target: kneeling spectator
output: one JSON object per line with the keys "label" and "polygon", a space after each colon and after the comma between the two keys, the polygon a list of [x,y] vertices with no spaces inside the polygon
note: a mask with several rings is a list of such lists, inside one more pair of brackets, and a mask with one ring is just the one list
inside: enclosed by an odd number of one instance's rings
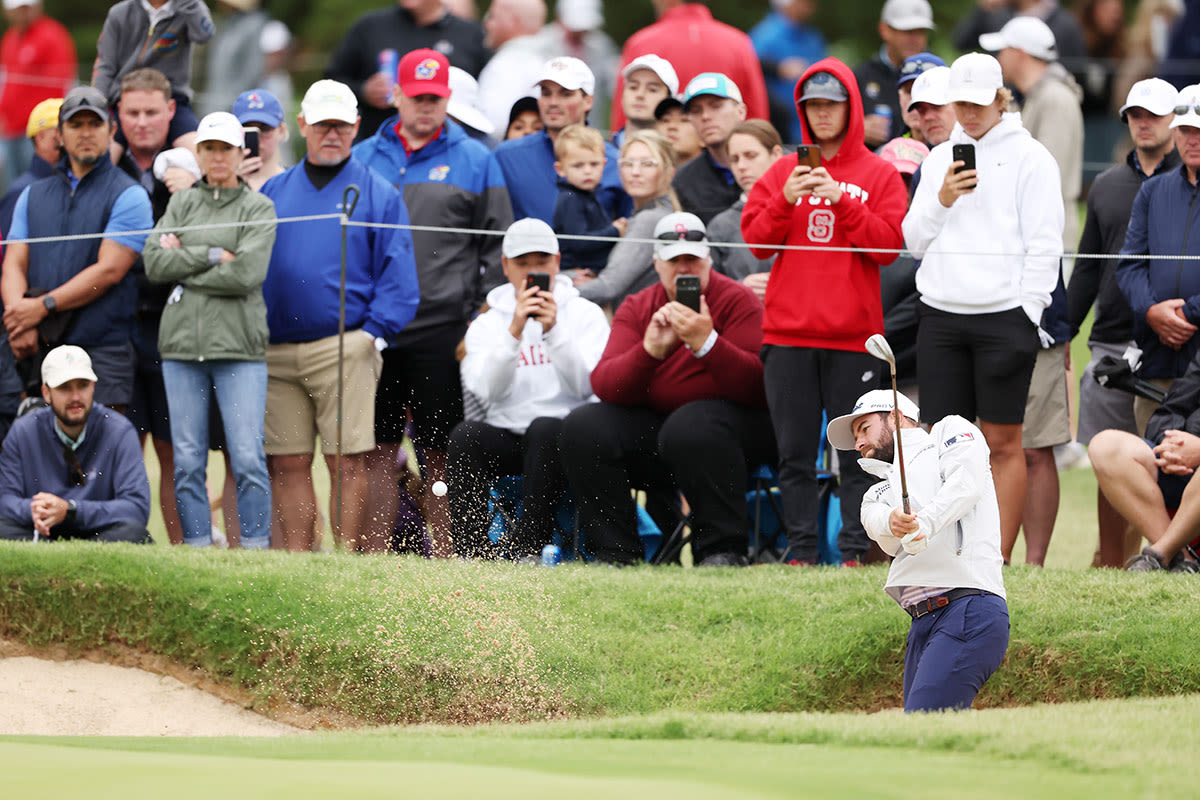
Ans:
{"label": "kneeling spectator", "polygon": [[[511,554],[515,557],[532,555],[552,539],[555,511],[566,487],[559,450],[563,419],[572,409],[587,402],[593,394],[589,376],[599,360],[608,337],[608,323],[600,307],[580,297],[569,278],[559,274],[560,259],[558,243],[552,229],[542,220],[527,218],[511,224],[502,243],[502,266],[508,281],[487,294],[489,309],[473,322],[466,333],[466,355],[462,365],[463,387],[487,407],[483,421],[463,421],[452,431],[448,451],[448,468],[451,511],[455,521],[454,549],[460,556],[482,556],[492,552],[487,538],[489,489],[497,477],[516,474],[523,475],[523,513],[512,534]],[[547,280],[551,291],[538,287],[538,279]]]}
{"label": "kneeling spectator", "polygon": [[150,543],[146,527],[149,515],[149,485],[136,432],[126,417],[93,401],[96,376],[87,353],[77,346],[61,346],[48,353],[42,364],[42,396],[48,405],[15,421],[0,453],[0,539],[77,538],[108,542]]}
{"label": "kneeling spectator", "polygon": [[[757,355],[762,341],[762,304],[750,289],[712,270],[705,228],[696,215],[681,212],[666,215],[655,228],[655,268],[660,282],[627,298],[617,310],[607,348],[592,375],[592,385],[602,403],[580,406],[565,420],[563,450],[568,479],[579,501],[580,523],[591,551],[602,561],[630,564],[643,556],[630,491],[635,486],[660,491],[672,479],[690,502],[697,564],[706,565],[739,565],[747,563],[745,496],[748,466],[773,460],[775,448],[763,390],[762,364]],[[699,283],[698,311],[683,303],[677,293],[677,278],[693,275]]]}

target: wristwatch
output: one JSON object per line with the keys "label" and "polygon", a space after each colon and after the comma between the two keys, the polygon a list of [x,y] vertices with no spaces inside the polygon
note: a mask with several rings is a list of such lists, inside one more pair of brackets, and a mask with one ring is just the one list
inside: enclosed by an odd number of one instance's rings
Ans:
{"label": "wristwatch", "polygon": [[48,314],[56,313],[57,305],[53,296],[48,293],[43,295],[42,296],[42,302]]}
{"label": "wristwatch", "polygon": [[77,511],[77,502],[73,499],[68,499],[67,504],[66,521],[72,521],[75,519]]}

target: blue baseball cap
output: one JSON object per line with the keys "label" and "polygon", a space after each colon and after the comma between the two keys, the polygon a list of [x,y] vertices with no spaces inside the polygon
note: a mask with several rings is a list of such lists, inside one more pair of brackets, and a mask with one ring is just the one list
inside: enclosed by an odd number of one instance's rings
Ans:
{"label": "blue baseball cap", "polygon": [[934,54],[927,52],[922,52],[905,59],[900,68],[900,76],[897,82],[897,88],[914,80],[922,73],[935,67],[946,67],[944,60]]}
{"label": "blue baseball cap", "polygon": [[282,105],[276,97],[268,91],[260,88],[247,91],[238,96],[233,106],[232,112],[243,125],[255,122],[265,124],[271,127],[277,127],[283,122],[284,116]]}
{"label": "blue baseball cap", "polygon": [[722,73],[707,72],[696,75],[687,85],[682,100],[685,111],[691,100],[698,96],[707,95],[731,99],[739,103],[743,102],[740,90],[734,81]]}

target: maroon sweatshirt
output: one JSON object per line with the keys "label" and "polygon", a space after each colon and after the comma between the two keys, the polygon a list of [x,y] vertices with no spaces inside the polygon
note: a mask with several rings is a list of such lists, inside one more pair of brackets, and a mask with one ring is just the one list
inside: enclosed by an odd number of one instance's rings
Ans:
{"label": "maroon sweatshirt", "polygon": [[762,364],[758,355],[762,340],[762,305],[750,289],[713,270],[704,293],[718,338],[713,348],[701,359],[681,344],[661,362],[647,353],[642,345],[645,332],[654,313],[669,301],[664,286],[659,282],[625,299],[616,312],[606,348],[591,376],[593,390],[601,400],[618,405],[645,406],[661,413],[668,413],[689,402],[704,399],[724,399],[749,407],[766,408]]}

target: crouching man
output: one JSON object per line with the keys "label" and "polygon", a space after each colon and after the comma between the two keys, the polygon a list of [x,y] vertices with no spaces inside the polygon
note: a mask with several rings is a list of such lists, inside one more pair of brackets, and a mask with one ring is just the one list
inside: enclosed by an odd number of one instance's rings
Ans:
{"label": "crouching man", "polygon": [[148,543],[149,485],[135,428],[124,416],[93,401],[96,378],[88,354],[80,347],[64,345],[49,352],[42,363],[42,396],[48,405],[15,421],[0,451],[0,539],[23,540],[78,538],[107,542]]}
{"label": "crouching man", "polygon": [[892,391],[874,390],[860,397],[851,412],[828,423],[828,439],[837,450],[857,449],[863,469],[881,480],[865,493],[860,516],[868,535],[894,558],[884,590],[913,618],[907,641],[904,675],[905,712],[970,708],[979,690],[1004,659],[1009,639],[1009,620],[1001,571],[999,510],[989,466],[989,450],[980,430],[959,416],[949,415],[927,432],[918,426],[919,409],[905,395],[899,395],[901,439],[911,514],[903,511],[899,461],[895,457],[896,426]]}

